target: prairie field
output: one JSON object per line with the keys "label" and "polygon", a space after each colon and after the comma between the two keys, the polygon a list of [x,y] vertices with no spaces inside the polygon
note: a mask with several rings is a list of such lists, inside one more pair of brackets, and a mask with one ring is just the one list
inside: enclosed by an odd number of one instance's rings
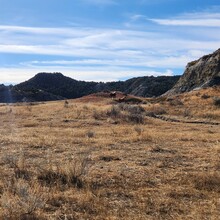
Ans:
{"label": "prairie field", "polygon": [[219,102],[220,88],[216,87],[182,94],[173,97],[143,98],[141,103],[135,104],[130,100],[119,103],[115,100],[101,94],[93,95],[73,100],[52,102],[32,103],[0,104],[0,219],[19,220],[43,220],[49,219],[62,220],[85,219],[124,219],[128,220],[143,219],[219,219],[220,213],[220,106]]}

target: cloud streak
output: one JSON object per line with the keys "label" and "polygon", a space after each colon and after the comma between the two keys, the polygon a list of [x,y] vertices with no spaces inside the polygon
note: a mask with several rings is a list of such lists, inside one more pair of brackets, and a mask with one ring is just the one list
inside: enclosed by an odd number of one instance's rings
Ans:
{"label": "cloud streak", "polygon": [[181,26],[188,26],[207,27],[220,27],[220,13],[209,13],[206,12],[202,13],[192,13],[184,14],[180,16],[174,18],[164,19],[148,19],[151,21],[156,23],[160,25]]}
{"label": "cloud streak", "polygon": [[211,27],[220,27],[220,19],[191,19],[193,20],[188,19],[184,20],[178,19],[151,19],[151,21],[155,22],[161,25],[165,25],[182,26],[194,26]]}
{"label": "cloud streak", "polygon": [[[157,53],[157,57],[160,55],[165,57],[173,55],[175,50],[175,54],[183,50],[187,51],[192,50],[214,50],[220,41],[211,38],[211,32],[215,33],[216,30],[211,31],[206,35],[211,39],[203,40],[186,39],[183,37],[177,37],[171,32],[165,31],[159,33],[155,32],[119,29],[78,28],[80,27],[68,28],[43,28],[43,29],[31,27],[18,27],[0,26],[1,39],[2,44],[0,44],[0,52],[5,53],[37,54],[48,55],[74,56],[94,58],[104,57],[109,58],[128,58],[130,57],[140,59],[145,57],[145,59]],[[197,30],[198,35],[201,33]],[[57,32],[56,36],[53,35]]]}

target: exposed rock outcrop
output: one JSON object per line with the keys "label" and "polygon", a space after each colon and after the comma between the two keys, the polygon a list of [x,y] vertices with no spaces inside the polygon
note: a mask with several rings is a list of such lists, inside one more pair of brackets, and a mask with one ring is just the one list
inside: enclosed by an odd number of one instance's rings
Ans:
{"label": "exposed rock outcrop", "polygon": [[184,73],[172,89],[165,93],[167,95],[172,95],[197,89],[216,85],[220,85],[220,49],[211,54],[207,55],[206,55],[195,61],[193,61],[187,64],[186,69]]}

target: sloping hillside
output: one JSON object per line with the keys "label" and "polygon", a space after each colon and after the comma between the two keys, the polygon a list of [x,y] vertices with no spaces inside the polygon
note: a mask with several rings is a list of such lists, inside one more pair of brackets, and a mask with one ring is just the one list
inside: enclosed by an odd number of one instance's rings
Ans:
{"label": "sloping hillside", "polygon": [[7,87],[3,85],[1,90],[0,88],[0,102],[11,102],[32,101],[45,101],[65,99],[72,99],[82,97],[86,95],[103,91],[120,91],[124,93],[128,93],[136,96],[149,97],[155,96],[159,96],[171,88],[176,83],[179,78],[179,76],[139,77],[130,79],[125,81],[111,82],[106,83],[100,82],[92,82],[78,81],[71,78],[67,77],[60,73],[39,73],[29,80],[14,86]]}
{"label": "sloping hillside", "polygon": [[19,84],[15,86],[15,88],[24,91],[30,91],[34,89],[39,89],[52,94],[63,97],[64,98],[76,98],[92,93],[94,88],[97,84],[98,83],[92,82],[78,81],[71,78],[67,77],[60,73],[39,73],[29,80],[25,82]]}
{"label": "sloping hillside", "polygon": [[186,69],[183,75],[182,76],[172,89],[165,94],[170,95],[190,91],[194,89],[203,88],[215,85],[220,85],[220,49],[211,54],[207,55],[206,55],[195,61],[190,62],[186,67]]}

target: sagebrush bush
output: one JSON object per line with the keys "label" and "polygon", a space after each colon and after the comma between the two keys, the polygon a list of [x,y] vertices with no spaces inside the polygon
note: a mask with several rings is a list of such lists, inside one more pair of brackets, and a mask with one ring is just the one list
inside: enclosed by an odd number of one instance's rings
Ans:
{"label": "sagebrush bush", "polygon": [[166,111],[163,107],[159,106],[154,106],[152,110],[154,114],[159,115],[166,114]]}
{"label": "sagebrush bush", "polygon": [[6,155],[1,159],[3,160],[5,164],[9,165],[9,167],[13,169],[13,174],[16,179],[22,179],[29,180],[31,178],[31,174],[29,170],[27,168],[24,154],[22,153],[21,152],[19,156],[10,155]]}
{"label": "sagebrush bush", "polygon": [[202,174],[202,175],[195,176],[193,179],[194,185],[196,189],[201,190],[212,191],[216,192],[220,192],[220,175],[217,173],[209,174],[208,172],[206,175]]}
{"label": "sagebrush bush", "polygon": [[169,101],[170,105],[173,106],[179,106],[184,105],[182,101],[179,99],[173,99]]}
{"label": "sagebrush bush", "polygon": [[159,105],[154,105],[149,108],[148,109],[146,112],[146,115],[150,117],[154,117],[156,115],[160,115],[165,114],[167,113],[166,109],[162,107]]}
{"label": "sagebrush bush", "polygon": [[113,105],[110,110],[107,111],[107,116],[114,118],[120,118],[122,114],[121,115],[121,110],[118,105]]}
{"label": "sagebrush bush", "polygon": [[137,124],[143,124],[144,122],[145,116],[142,114],[135,114],[129,113],[127,116],[127,122],[131,122]]}
{"label": "sagebrush bush", "polygon": [[96,109],[95,108],[92,115],[94,119],[98,120],[102,120],[105,116],[105,112],[101,111],[99,111]]}
{"label": "sagebrush bush", "polygon": [[135,125],[134,130],[138,135],[141,135],[143,132],[143,128],[139,127],[140,126],[136,126]]}
{"label": "sagebrush bush", "polygon": [[220,97],[214,97],[213,102],[214,100],[214,105],[218,107],[220,107]]}
{"label": "sagebrush bush", "polygon": [[69,107],[69,103],[66,99],[64,103],[64,108],[68,108]]}
{"label": "sagebrush bush", "polygon": [[132,114],[139,114],[145,112],[144,108],[142,106],[136,105],[132,105],[121,103],[122,104],[118,104],[118,108],[123,111],[126,111]]}
{"label": "sagebrush bush", "polygon": [[87,156],[83,157],[79,157],[75,158],[74,158],[72,162],[62,164],[62,166],[60,165],[56,165],[58,166],[54,167],[50,164],[49,164],[47,169],[43,168],[39,171],[38,177],[37,177],[39,182],[43,185],[51,187],[57,186],[55,187],[62,187],[66,186],[67,187],[74,186],[78,188],[82,188],[84,186],[84,182],[83,179],[86,174],[89,167],[89,160]]}
{"label": "sagebrush bush", "polygon": [[191,112],[190,109],[186,108],[188,109],[184,109],[183,115],[185,116],[183,117],[187,117],[191,116]]}
{"label": "sagebrush bush", "polygon": [[93,131],[90,131],[86,132],[86,137],[91,138],[93,138],[95,136],[95,132]]}
{"label": "sagebrush bush", "polygon": [[129,122],[137,124],[143,124],[144,122],[145,115],[144,114],[145,111],[144,108],[138,105],[132,105],[121,103],[117,105],[113,105],[109,111],[107,111],[107,116],[108,116],[115,119],[119,119],[123,121]]}
{"label": "sagebrush bush", "polygon": [[45,188],[42,188],[39,184],[30,182],[31,181],[26,181],[21,179],[16,182],[13,182],[3,193],[0,200],[1,206],[3,209],[3,219],[34,219],[35,213],[35,212],[44,208],[46,202],[45,197]]}
{"label": "sagebrush bush", "polygon": [[203,99],[207,99],[210,98],[210,95],[204,94],[200,97]]}

